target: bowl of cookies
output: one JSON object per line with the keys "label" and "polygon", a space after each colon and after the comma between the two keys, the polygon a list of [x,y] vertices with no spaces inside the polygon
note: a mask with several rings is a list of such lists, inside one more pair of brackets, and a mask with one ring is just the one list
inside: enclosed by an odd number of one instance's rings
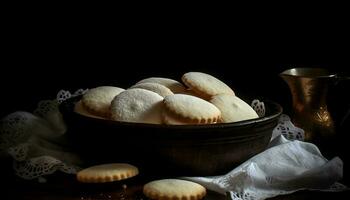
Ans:
{"label": "bowl of cookies", "polygon": [[208,74],[200,72],[188,72],[181,77],[182,82],[166,78],[152,77],[144,79],[126,89],[115,86],[100,86],[90,89],[83,95],[68,99],[60,104],[60,110],[68,128],[66,136],[71,143],[73,148],[80,154],[87,165],[110,162],[124,162],[131,163],[150,173],[161,173],[181,175],[218,175],[227,172],[251,157],[265,150],[271,138],[272,131],[277,124],[278,118],[282,112],[281,105],[265,99],[255,110],[248,100],[239,98],[230,87],[220,80]]}

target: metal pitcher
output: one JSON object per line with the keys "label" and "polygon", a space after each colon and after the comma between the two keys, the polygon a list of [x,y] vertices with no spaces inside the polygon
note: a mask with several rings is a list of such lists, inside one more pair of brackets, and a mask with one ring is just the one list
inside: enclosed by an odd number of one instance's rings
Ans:
{"label": "metal pitcher", "polygon": [[330,74],[326,69],[320,68],[294,68],[283,71],[280,75],[284,81],[286,81],[292,94],[293,112],[291,117],[294,124],[305,130],[305,140],[310,142],[321,143],[334,136],[335,134],[334,122],[327,108],[327,104],[326,99],[329,85],[343,79],[350,79],[345,77],[340,78],[335,74]]}

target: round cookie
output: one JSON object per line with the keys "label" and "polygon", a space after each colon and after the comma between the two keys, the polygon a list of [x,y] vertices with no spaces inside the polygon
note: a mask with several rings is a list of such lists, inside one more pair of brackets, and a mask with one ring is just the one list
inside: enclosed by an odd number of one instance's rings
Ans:
{"label": "round cookie", "polygon": [[113,163],[111,164],[105,164],[93,166],[82,170],[77,173],[77,180],[81,182],[88,183],[98,183],[111,182],[125,179],[130,178],[137,175],[139,172],[138,168],[132,165],[124,163]]}
{"label": "round cookie", "polygon": [[103,117],[108,117],[109,115],[110,105],[113,98],[121,92],[125,90],[124,89],[116,87],[110,86],[101,86],[91,89],[90,89],[83,95],[82,99],[82,103],[84,107],[89,113]]}
{"label": "round cookie", "polygon": [[107,119],[105,118],[100,116],[94,115],[91,113],[90,113],[83,107],[82,102],[81,100],[75,104],[74,111],[75,112],[81,115],[83,115],[87,117],[97,118],[102,119]]}
{"label": "round cookie", "polygon": [[182,77],[182,80],[185,84],[187,86],[197,93],[202,97],[202,96],[206,99],[210,99],[212,95],[213,96],[219,94],[228,94],[235,95],[234,91],[228,86],[220,80],[208,74],[203,73],[199,72],[187,72],[189,73],[185,73]]}
{"label": "round cookie", "polygon": [[142,80],[136,83],[135,85],[137,85],[141,83],[157,83],[162,85],[168,88],[174,93],[182,93],[187,89],[181,83],[175,80],[167,78],[157,77],[151,77]]}
{"label": "round cookie", "polygon": [[111,119],[118,121],[132,122],[145,123],[157,124],[161,124],[162,121],[161,116],[163,105],[163,97],[156,93],[148,90],[137,88],[129,89],[122,92],[114,98],[111,104],[110,110],[111,114]]}
{"label": "round cookie", "polygon": [[206,96],[202,95],[198,93],[197,93],[191,89],[187,89],[186,91],[181,93],[182,94],[184,94],[194,96],[202,99],[206,99]]}
{"label": "round cookie", "polygon": [[174,118],[170,113],[169,115],[165,108],[162,114],[162,120],[163,124],[172,125],[187,125],[192,123],[189,122],[184,121],[186,120],[182,121],[181,120],[181,119]]}
{"label": "round cookie", "polygon": [[181,94],[177,94],[169,96],[164,98],[164,107],[163,118],[166,123],[171,123],[172,120],[166,121],[167,114],[171,119],[176,119],[176,121],[182,122],[188,124],[205,124],[216,123],[220,119],[221,113],[219,109],[209,102],[197,97],[189,95]]}
{"label": "round cookie", "polygon": [[220,95],[213,96],[210,102],[216,106],[221,112],[221,121],[225,123],[234,122],[251,119],[258,118],[257,114],[252,107],[242,100],[239,97],[226,94],[218,94]]}
{"label": "round cookie", "polygon": [[171,200],[175,199],[188,200],[198,200],[203,198],[206,194],[206,189],[201,185],[200,184],[189,181],[177,179],[161,179],[163,180],[158,180],[147,183],[143,188],[143,192],[145,196],[151,199],[158,200]]}
{"label": "round cookie", "polygon": [[163,85],[156,83],[148,82],[144,82],[146,83],[140,83],[133,86],[130,88],[140,88],[152,91],[158,94],[163,97],[174,94],[170,89]]}

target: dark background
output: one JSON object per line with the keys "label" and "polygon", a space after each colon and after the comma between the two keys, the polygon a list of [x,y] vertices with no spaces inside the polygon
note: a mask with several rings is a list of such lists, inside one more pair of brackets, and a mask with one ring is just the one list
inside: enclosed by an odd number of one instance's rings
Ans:
{"label": "dark background", "polygon": [[[129,87],[141,79],[153,76],[167,77],[179,80],[184,73],[191,71],[199,71],[211,74],[225,82],[234,89],[238,96],[247,95],[254,97],[265,97],[280,103],[288,115],[291,108],[291,97],[288,86],[279,76],[283,70],[295,67],[321,67],[342,75],[349,75],[350,55],[349,31],[341,19],[346,19],[341,12],[329,18],[330,13],[321,12],[311,18],[298,18],[292,14],[283,20],[279,20],[280,14],[262,17],[250,17],[238,14],[229,22],[224,22],[225,16],[218,16],[220,20],[205,18],[180,21],[172,19],[162,21],[162,16],[155,16],[132,18],[129,14],[126,18],[117,14],[111,18],[107,15],[95,16],[72,16],[67,13],[51,13],[49,9],[43,14],[21,12],[18,10],[5,15],[2,27],[0,81],[1,100],[0,107],[0,117],[18,110],[33,111],[39,100],[55,98],[58,91],[62,89],[72,92],[80,88],[88,88],[104,85],[114,85],[125,88]],[[331,87],[329,93],[329,106],[336,121],[340,123],[349,108],[349,99],[346,94],[350,91],[349,81]]]}
{"label": "dark background", "polygon": [[[211,14],[207,20],[201,15],[192,20],[186,20],[186,25],[174,20],[161,22],[162,15],[157,15],[155,20],[142,17],[130,21],[131,14],[109,18],[105,16],[90,18],[84,15],[72,18],[65,13],[55,13],[49,18],[47,13],[37,15],[33,10],[29,15],[12,12],[3,17],[0,62],[0,117],[19,110],[32,111],[36,108],[38,101],[45,99],[54,99],[58,91],[62,89],[72,91],[104,85],[113,85],[126,88],[144,78],[155,76],[166,77],[180,80],[182,74],[191,71],[199,71],[211,74],[231,86],[238,96],[264,97],[282,104],[285,113],[290,114],[291,108],[291,96],[288,86],[279,76],[282,71],[295,67],[321,67],[345,76],[350,76],[350,48],[348,23],[340,20],[349,18],[337,11],[336,15],[323,10],[317,15],[313,15],[312,19],[295,19],[300,14],[294,10],[288,14],[291,19],[280,19],[280,14],[273,15],[268,19],[257,16],[249,18],[249,13],[230,18],[228,23],[222,22],[223,17],[213,21]],[[328,105],[336,124],[338,139],[337,143],[329,147],[334,155],[339,156],[344,162],[344,182],[349,185],[349,170],[350,160],[347,154],[350,125],[349,116],[345,121],[345,115],[350,111],[350,83],[348,81],[329,86]],[[50,8],[45,11],[51,13]],[[282,14],[286,10],[281,9]]]}
{"label": "dark background", "polygon": [[[238,96],[264,97],[276,101],[283,106],[285,113],[290,114],[291,108],[291,97],[288,85],[278,76],[282,71],[295,67],[321,67],[342,75],[350,75],[349,31],[341,19],[347,18],[336,15],[339,19],[331,20],[325,12],[311,19],[292,19],[281,21],[275,20],[280,17],[265,18],[241,16],[227,23],[220,20],[190,20],[183,24],[172,20],[160,22],[161,15],[155,19],[139,18],[127,21],[122,18],[108,20],[106,16],[91,18],[80,16],[71,18],[62,13],[55,16],[43,15],[20,15],[14,12],[6,16],[2,25],[0,83],[1,98],[0,109],[0,118],[17,110],[33,111],[41,99],[54,99],[58,91],[62,89],[72,91],[104,85],[113,85],[126,88],[144,78],[155,76],[166,77],[180,80],[183,73],[191,71],[199,71],[208,73],[222,80],[234,89]],[[347,137],[350,123],[349,119],[341,124],[350,107],[349,90],[349,81],[331,85],[328,97],[328,105],[336,123],[336,127],[342,135]]]}
{"label": "dark background", "polygon": [[[89,88],[101,85],[114,85],[126,88],[146,77],[155,76],[167,77],[179,80],[182,74],[189,71],[199,71],[209,73],[222,80],[232,87],[238,96],[247,95],[254,97],[266,97],[279,103],[283,106],[285,113],[289,114],[291,109],[291,97],[288,85],[277,75],[286,69],[294,67],[322,67],[334,72],[350,76],[350,49],[347,6],[337,6],[344,8],[343,12],[333,8],[327,2],[326,9],[320,8],[315,3],[310,7],[297,5],[279,6],[274,3],[271,7],[273,13],[262,7],[253,8],[251,4],[243,11],[240,6],[229,7],[229,12],[214,8],[206,9],[185,7],[185,13],[181,8],[171,12],[164,7],[160,9],[158,4],[153,7],[161,13],[142,7],[138,9],[134,5],[128,10],[121,6],[111,7],[112,11],[87,9],[82,4],[77,7],[70,5],[64,5],[64,9],[55,10],[59,5],[51,7],[40,4],[36,9],[18,4],[12,7],[4,7],[2,15],[0,46],[0,118],[14,111],[23,110],[31,112],[36,108],[38,101],[45,99],[54,99],[58,91],[62,89],[72,91],[81,88]],[[329,148],[344,161],[344,183],[350,185],[348,147],[350,124],[349,118],[341,124],[350,107],[350,86],[349,81],[330,87],[328,98],[329,108],[334,118],[339,137],[338,142]],[[5,162],[1,160],[1,169],[6,167],[4,181],[10,187],[15,184],[8,184],[7,180],[13,180],[12,167],[10,161]],[[26,185],[20,185],[16,188],[32,189]],[[193,17],[189,16],[196,11],[202,11]],[[17,194],[22,190],[13,189]],[[213,10],[221,12],[216,14]]]}
{"label": "dark background", "polygon": [[[21,5],[6,13],[2,24],[0,81],[1,99],[0,117],[16,110],[33,110],[40,99],[55,98],[56,93],[61,89],[73,91],[79,88],[88,88],[106,84],[127,87],[146,77],[155,76],[167,77],[179,80],[182,74],[189,71],[201,71],[211,74],[224,81],[234,89],[238,95],[243,94],[266,97],[281,103],[287,113],[290,106],[290,95],[288,87],[278,75],[284,70],[293,67],[324,67],[333,72],[349,74],[349,32],[344,22],[346,13],[338,12],[334,14],[321,10],[310,18],[304,18],[295,12],[287,13],[288,9],[276,10],[277,14],[256,15],[249,17],[249,13],[255,10],[242,14],[233,12],[229,19],[225,12],[215,17],[209,13],[203,13],[196,18],[178,19],[179,13],[169,13],[172,17],[165,19],[166,11],[154,17],[150,12],[142,16],[124,15],[120,12],[106,13],[83,13],[79,15],[77,11],[63,13],[48,9],[41,12],[25,12]],[[332,90],[331,98],[339,100],[335,104],[341,112],[345,110],[341,105],[349,101],[343,96],[346,91],[342,86]]]}

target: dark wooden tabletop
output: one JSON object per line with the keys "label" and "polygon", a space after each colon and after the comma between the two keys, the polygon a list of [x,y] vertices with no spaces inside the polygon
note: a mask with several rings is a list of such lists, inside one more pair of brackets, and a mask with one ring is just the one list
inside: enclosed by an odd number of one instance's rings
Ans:
{"label": "dark wooden tabletop", "polygon": [[[110,199],[137,200],[146,199],[142,193],[143,184],[147,183],[148,179],[136,179],[122,182],[118,182],[107,184],[83,184],[77,183],[74,176],[61,175],[63,176],[49,179],[49,182],[45,183],[39,183],[36,181],[29,181],[17,180],[10,183],[2,194],[2,199],[18,199],[39,200],[44,199],[71,200]],[[325,199],[349,199],[350,195],[350,191],[338,192],[333,192],[300,191],[292,194],[279,196],[272,198],[276,200],[287,199],[314,199],[318,198]],[[223,200],[228,198],[223,195],[210,191],[208,193],[204,199],[207,200]]]}
{"label": "dark wooden tabletop", "polygon": [[[24,180],[16,176],[12,168],[12,158],[7,157],[5,158],[0,158],[0,170],[1,174],[0,183],[1,187],[0,199],[18,199],[39,200],[43,199],[72,200],[106,199],[121,199],[125,200],[134,199],[148,199],[142,195],[142,191],[143,185],[152,180],[163,178],[165,177],[150,176],[144,173],[141,173],[135,177],[124,181],[105,184],[84,184],[77,182],[75,175],[68,175],[61,172],[57,172],[46,177],[47,179],[47,183],[39,183],[38,180]],[[349,174],[350,170],[350,160],[347,151],[346,139],[338,140],[334,143],[327,146],[320,151],[329,159],[338,156],[343,160],[344,165],[343,174],[343,179],[339,182],[349,186],[350,184],[350,178]],[[350,199],[350,191],[336,192],[302,191],[287,195],[283,195],[272,198],[276,200],[287,199],[287,200],[296,199]],[[227,199],[226,196],[209,191],[204,199],[209,200],[216,200]]]}
{"label": "dark wooden tabletop", "polygon": [[[1,180],[1,186],[3,191],[1,193],[0,199],[12,199],[45,200],[49,199],[66,200],[92,200],[107,199],[136,200],[147,199],[142,193],[142,186],[149,181],[163,177],[152,177],[139,174],[138,176],[127,180],[117,182],[100,184],[85,184],[77,182],[75,175],[68,175],[60,172],[47,176],[47,183],[39,183],[38,180],[24,180],[14,175],[10,170],[10,166],[6,164],[6,169],[1,169],[3,172],[8,171],[3,176]],[[279,196],[272,198],[272,199],[277,200],[308,199],[349,199],[350,195],[350,191],[336,192],[301,191],[292,194]],[[210,191],[209,190],[204,200],[221,200],[228,199],[226,196]],[[1,168],[5,168],[3,164]]]}

